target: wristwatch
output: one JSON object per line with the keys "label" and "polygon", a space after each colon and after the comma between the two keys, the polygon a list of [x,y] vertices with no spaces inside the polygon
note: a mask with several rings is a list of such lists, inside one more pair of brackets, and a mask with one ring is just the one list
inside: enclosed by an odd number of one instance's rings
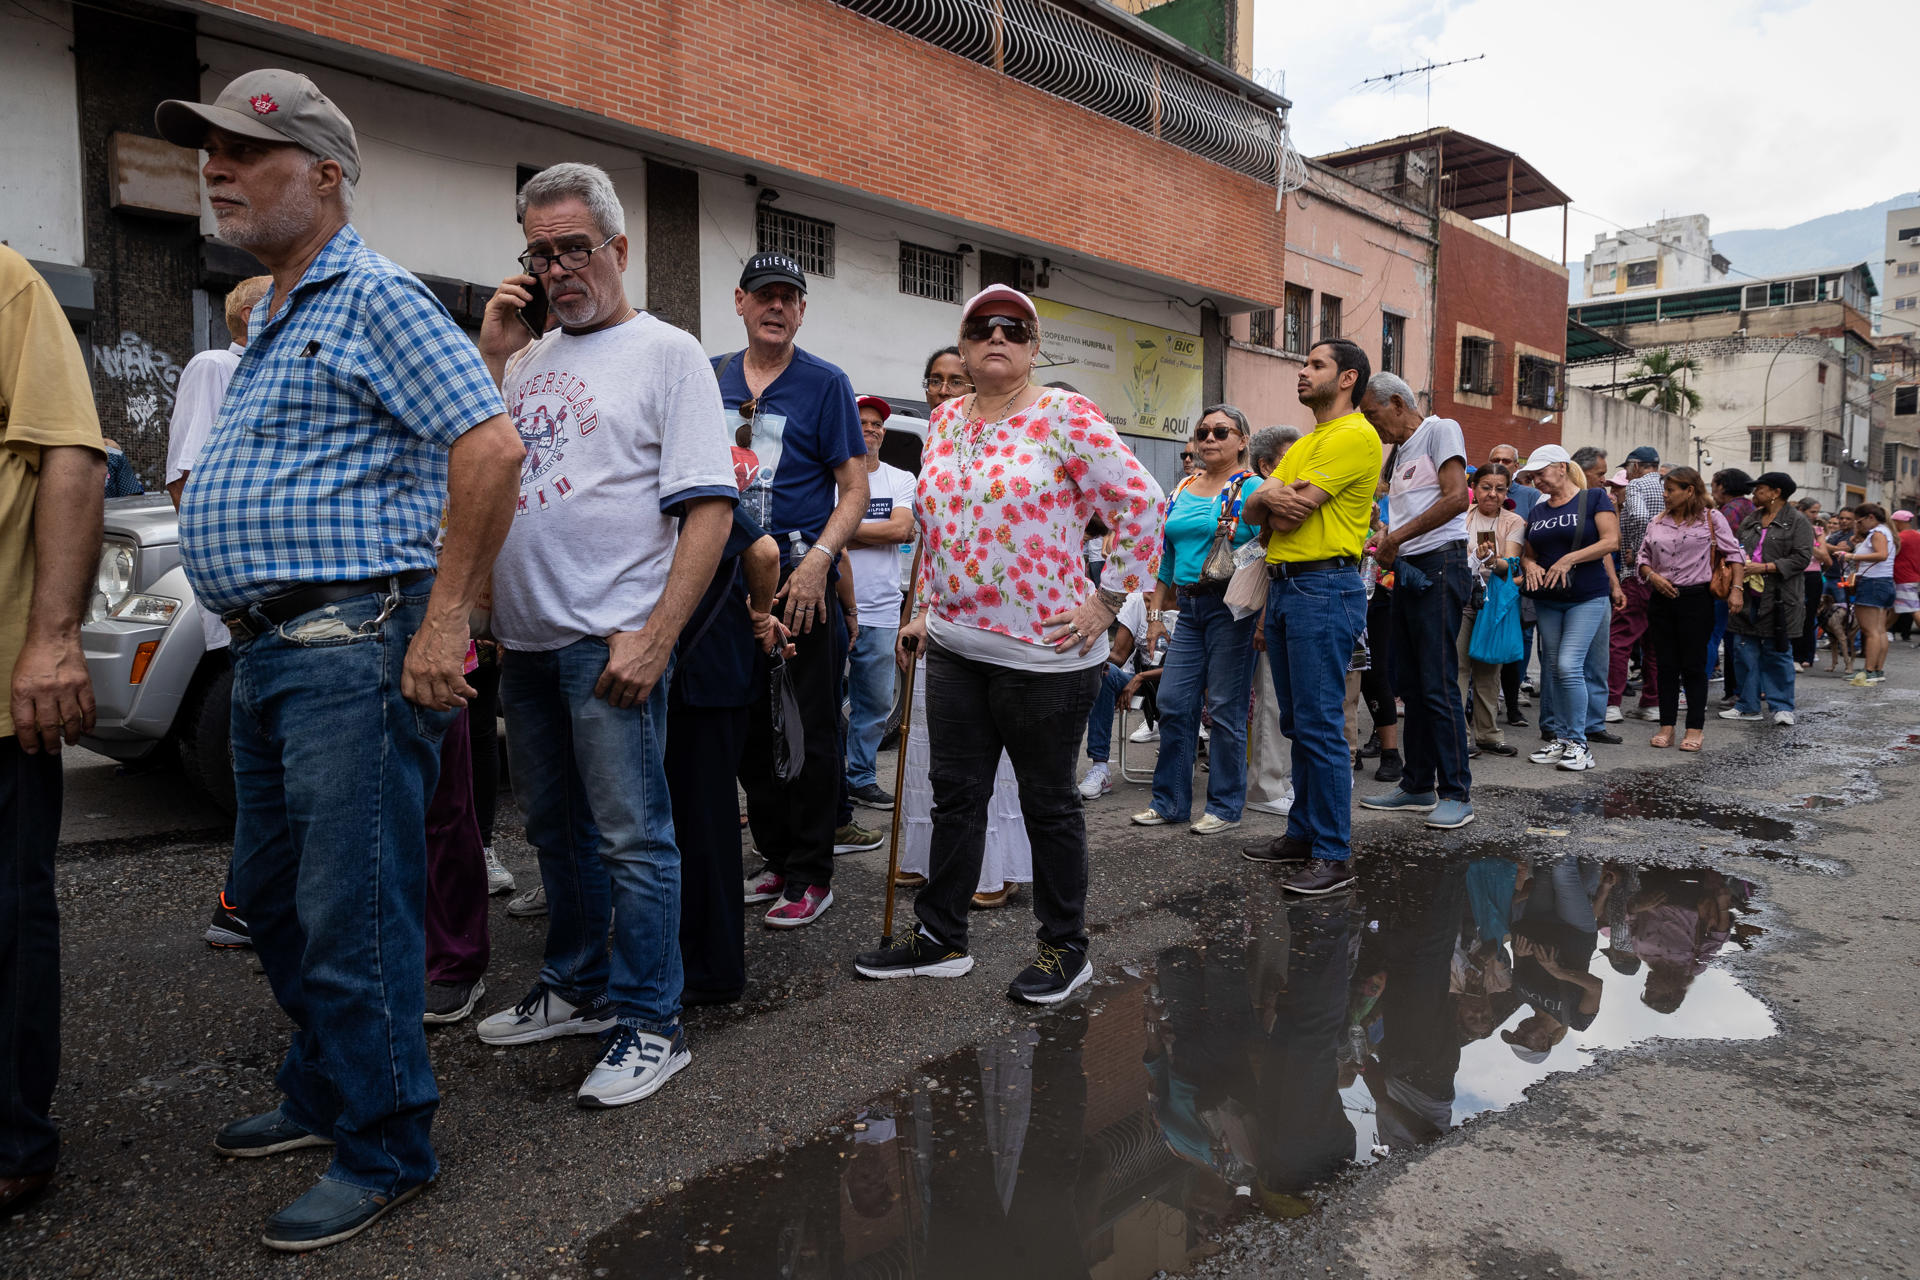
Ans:
{"label": "wristwatch", "polygon": [[1151,609],[1147,611],[1146,617],[1149,623],[1160,622],[1163,618],[1163,611],[1155,609]]}

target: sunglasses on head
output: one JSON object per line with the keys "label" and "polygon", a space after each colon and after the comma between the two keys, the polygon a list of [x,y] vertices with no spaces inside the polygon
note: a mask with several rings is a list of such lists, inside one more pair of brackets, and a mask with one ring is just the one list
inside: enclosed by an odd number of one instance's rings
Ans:
{"label": "sunglasses on head", "polygon": [[997,315],[970,318],[962,326],[962,336],[969,342],[986,342],[995,328],[1003,330],[1008,341],[1016,345],[1025,345],[1034,340],[1033,326],[1025,319]]}
{"label": "sunglasses on head", "polygon": [[1235,432],[1235,428],[1227,426],[1201,426],[1194,431],[1196,441],[1204,441],[1210,439],[1221,441],[1225,441]]}

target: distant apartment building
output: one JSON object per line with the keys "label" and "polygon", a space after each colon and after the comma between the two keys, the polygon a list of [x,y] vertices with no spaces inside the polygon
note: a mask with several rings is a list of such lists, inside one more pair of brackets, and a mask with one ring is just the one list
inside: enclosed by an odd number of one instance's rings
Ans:
{"label": "distant apartment building", "polygon": [[1803,494],[1833,505],[1883,497],[1890,481],[1874,427],[1873,342],[1867,315],[1877,290],[1866,262],[1758,279],[1728,279],[1712,285],[1641,292],[1575,302],[1566,309],[1571,329],[1593,331],[1616,344],[1605,354],[1569,365],[1569,383],[1622,396],[1647,381],[1639,366],[1645,357],[1665,349],[1677,361],[1692,360],[1698,367],[1683,375],[1684,385],[1702,397],[1701,407],[1689,415],[1695,441],[1721,465],[1736,465],[1753,472],[1775,468],[1794,476]]}
{"label": "distant apartment building", "polygon": [[1884,288],[1877,331],[1892,335],[1920,333],[1920,207],[1890,210],[1886,216]]}
{"label": "distant apartment building", "polygon": [[1593,250],[1583,258],[1583,296],[1591,298],[1645,291],[1706,286],[1726,279],[1730,262],[1714,250],[1706,214],[1664,218],[1652,225],[1596,235]]}

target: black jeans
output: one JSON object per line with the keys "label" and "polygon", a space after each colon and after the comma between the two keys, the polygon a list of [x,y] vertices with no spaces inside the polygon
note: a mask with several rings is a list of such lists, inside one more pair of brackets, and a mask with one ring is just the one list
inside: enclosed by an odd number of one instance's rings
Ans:
{"label": "black jeans", "polygon": [[[1655,653],[1656,669],[1664,675],[1659,682],[1660,725],[1670,727],[1677,723],[1679,691],[1684,688],[1687,699],[1686,729],[1703,730],[1707,704],[1707,645],[1714,626],[1715,598],[1706,584],[1678,587],[1679,595],[1671,599],[1658,591],[1649,591],[1648,634]],[[1680,673],[1678,681],[1663,677],[1670,672]]]}
{"label": "black jeans", "polygon": [[1458,684],[1458,640],[1462,614],[1473,587],[1463,542],[1397,560],[1392,605],[1393,682],[1405,704],[1402,745],[1405,767],[1401,788],[1411,795],[1436,790],[1443,799],[1468,801],[1471,783],[1467,754],[1466,728]]}
{"label": "black jeans", "polygon": [[1086,947],[1084,911],[1089,872],[1084,814],[1074,772],[1081,736],[1102,677],[1103,667],[1060,673],[1035,673],[964,659],[934,644],[927,652],[926,706],[930,737],[930,782],[933,799],[929,882],[917,895],[915,913],[932,937],[952,947],[967,947],[969,902],[977,888],[984,854],[988,806],[1003,749],[1014,769],[1033,860],[1033,897],[1039,940],[1058,946]]}
{"label": "black jeans", "polygon": [[1368,710],[1374,731],[1398,724],[1398,715],[1392,680],[1394,656],[1392,609],[1392,591],[1377,587],[1368,601],[1366,615],[1367,642],[1369,651],[1369,667],[1361,676],[1361,697]]}
{"label": "black jeans", "polygon": [[477,693],[471,704],[467,728],[472,757],[473,801],[483,846],[490,847],[493,843],[500,779],[498,720],[499,710],[500,658],[484,659],[467,680]]}
{"label": "black jeans", "polygon": [[49,1112],[59,1067],[59,941],[54,889],[54,859],[62,802],[61,756],[23,752],[15,735],[0,739],[0,1087],[0,1177],[20,1177],[51,1172],[57,1163],[59,1138]]}
{"label": "black jeans", "polygon": [[670,690],[665,768],[681,862],[681,902],[679,939],[684,971],[683,1004],[703,1003],[736,998],[745,986],[743,867],[735,776],[747,735],[749,709],[688,706]]}
{"label": "black jeans", "polygon": [[804,729],[804,762],[800,775],[790,783],[777,782],[773,772],[773,724],[766,665],[759,663],[755,701],[751,707],[740,771],[754,843],[770,868],[796,886],[829,886],[832,880],[834,840],[844,768],[839,732],[842,672],[848,647],[844,619],[829,590],[824,622],[793,638],[797,653],[786,661]]}

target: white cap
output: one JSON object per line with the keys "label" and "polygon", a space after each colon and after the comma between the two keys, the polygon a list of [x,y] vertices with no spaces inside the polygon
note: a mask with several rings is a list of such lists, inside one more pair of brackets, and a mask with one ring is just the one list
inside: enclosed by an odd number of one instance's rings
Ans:
{"label": "white cap", "polygon": [[962,318],[963,322],[982,306],[991,302],[1010,302],[1017,306],[1033,321],[1038,322],[1037,309],[1029,296],[1009,286],[1002,284],[992,284],[983,289],[967,301],[963,308]]}
{"label": "white cap", "polygon": [[1535,448],[1531,454],[1517,465],[1516,470],[1520,472],[1538,472],[1551,463],[1561,463],[1572,464],[1572,457],[1562,446],[1555,444],[1545,444]]}

